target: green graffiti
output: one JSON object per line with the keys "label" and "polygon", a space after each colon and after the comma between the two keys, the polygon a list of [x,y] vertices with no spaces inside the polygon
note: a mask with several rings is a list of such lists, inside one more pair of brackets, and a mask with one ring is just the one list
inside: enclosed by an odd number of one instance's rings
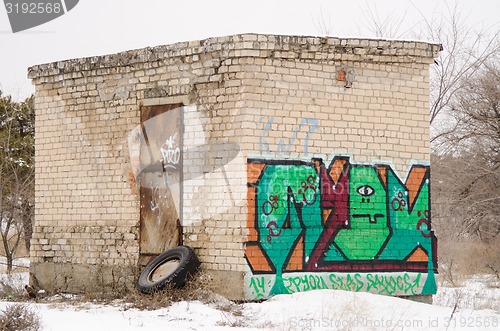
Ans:
{"label": "green graffiti", "polygon": [[373,259],[380,250],[390,233],[387,223],[387,200],[386,191],[380,181],[374,168],[370,167],[352,167],[350,175],[349,199],[350,204],[349,211],[349,228],[340,230],[335,238],[335,242],[347,258],[353,260],[368,260]]}
{"label": "green graffiti", "polygon": [[324,260],[328,262],[340,261],[344,261],[346,260],[342,254],[342,253],[339,248],[338,249],[335,245],[331,244],[326,253]]}
{"label": "green graffiti", "polygon": [[395,276],[391,275],[390,276],[384,275],[376,275],[368,274],[366,277],[367,285],[366,289],[369,293],[373,289],[379,294],[383,294],[392,295],[398,293],[402,293],[414,295],[417,294],[417,290],[420,285],[421,274],[418,274],[415,279],[411,279],[407,273]]}
{"label": "green graffiti", "polygon": [[420,219],[425,218],[429,208],[428,203],[428,190],[429,184],[424,182],[414,203],[411,211],[408,191],[404,188],[402,183],[396,178],[392,172],[388,172],[388,194],[390,222],[389,225],[392,230],[392,235],[379,259],[384,260],[401,260],[408,256],[416,247],[420,246],[430,253],[431,249],[431,238],[425,238],[420,230],[416,229]]}
{"label": "green graffiti", "polygon": [[255,293],[257,299],[259,299],[264,298],[264,294],[266,290],[265,280],[264,277],[252,277],[250,283],[250,287],[253,293]]}
{"label": "green graffiti", "polygon": [[[429,180],[425,179],[420,183],[420,187],[413,202],[410,200],[409,193],[397,177],[390,171],[387,178],[388,186],[388,199],[389,205],[390,221],[389,225],[392,230],[392,235],[385,248],[379,257],[379,260],[403,260],[419,247],[429,254],[432,254],[432,238],[430,230],[429,189]],[[434,275],[434,265],[432,256],[428,258],[427,267],[429,275],[422,294],[432,294],[436,293],[437,288]]]}
{"label": "green graffiti", "polygon": [[334,274],[330,274],[329,279],[332,285],[331,289],[339,290],[354,291],[358,292],[362,290],[365,285],[363,280],[361,274],[357,273],[353,275],[348,274],[344,277]]}
{"label": "green graffiti", "polygon": [[[408,273],[403,273],[301,273],[297,275],[291,274],[285,274],[283,277],[283,283],[288,293],[302,292],[321,289],[327,289],[360,292],[367,292],[385,295],[412,295],[425,294],[422,286],[423,278],[425,278],[422,273]],[[275,283],[275,276],[271,275],[263,276],[252,276],[250,280],[249,290],[253,299],[261,299],[272,295],[272,284]]]}
{"label": "green graffiti", "polygon": [[284,278],[284,282],[287,289],[289,293],[300,292],[319,289],[328,289],[330,288],[324,278],[319,275],[315,274],[306,275],[299,277],[292,277]]}
{"label": "green graffiti", "polygon": [[[287,160],[249,160],[250,169],[256,173],[249,176],[249,185],[252,189],[252,215],[255,219],[255,228],[250,250],[245,255],[253,273],[273,274],[273,278],[266,278],[270,284],[251,280],[251,292],[266,296],[322,288],[329,288],[356,291],[362,290],[384,294],[407,293],[434,294],[436,290],[435,272],[436,266],[436,239],[431,228],[430,201],[430,171],[428,166],[415,165],[409,170],[407,179],[403,182],[388,165],[351,164],[348,157],[335,157],[327,168],[321,159],[314,159],[310,162]],[[349,276],[338,277],[333,273],[326,279],[322,276],[315,277],[315,272],[354,272]],[[365,272],[386,271],[390,276],[365,277]],[[314,273],[307,276],[285,277],[285,273],[306,271]],[[426,273],[425,282],[419,277],[408,278],[407,271]]]}
{"label": "green graffiti", "polygon": [[311,252],[321,232],[321,223],[317,174],[312,167],[308,167],[289,165],[270,165],[265,167],[263,174],[260,180],[257,195],[258,221],[258,229],[261,240],[261,246],[273,264],[276,271],[276,282],[271,292],[275,294],[289,293],[281,277],[285,261],[289,259],[292,249],[300,236],[304,236],[304,252],[307,257]]}

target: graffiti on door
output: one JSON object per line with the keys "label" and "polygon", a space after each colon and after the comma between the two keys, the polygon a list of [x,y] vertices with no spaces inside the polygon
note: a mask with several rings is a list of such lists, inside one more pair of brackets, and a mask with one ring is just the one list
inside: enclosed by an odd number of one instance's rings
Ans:
{"label": "graffiti on door", "polygon": [[436,290],[434,273],[437,268],[436,239],[431,229],[430,210],[430,166],[416,164],[412,165],[404,184],[389,165],[381,164],[368,165],[351,163],[349,157],[336,156],[327,167],[321,159],[315,158],[310,161],[248,159],[248,211],[247,225],[250,232],[245,253],[252,275],[264,274],[273,275],[274,281],[269,283],[269,295],[290,293],[290,286],[283,280],[291,278],[290,273],[305,272],[309,274],[329,272],[362,272],[367,273],[408,272],[427,273],[419,294],[433,294]]}

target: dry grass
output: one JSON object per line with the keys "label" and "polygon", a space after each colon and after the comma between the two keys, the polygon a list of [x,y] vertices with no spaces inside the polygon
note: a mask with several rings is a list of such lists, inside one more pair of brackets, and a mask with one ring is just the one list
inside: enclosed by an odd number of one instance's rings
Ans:
{"label": "dry grass", "polygon": [[[241,314],[238,310],[238,305],[230,301],[215,293],[217,288],[221,286],[218,280],[213,277],[202,269],[188,279],[184,287],[179,289],[168,286],[161,291],[150,295],[143,294],[134,288],[121,287],[103,292],[92,292],[76,295],[66,295],[62,293],[54,295],[41,294],[35,299],[37,302],[56,303],[66,303],[74,305],[91,303],[104,304],[118,304],[130,308],[134,308],[142,310],[153,310],[168,307],[176,302],[197,300],[204,303],[213,304],[219,309],[235,315]],[[0,298],[5,300],[21,302],[31,300],[26,291],[22,288],[15,288],[10,285],[10,281],[5,277],[0,279]]]}
{"label": "dry grass", "polygon": [[440,262],[439,267],[442,282],[456,287],[462,285],[463,281],[469,278],[473,275],[480,274],[494,274],[500,281],[500,261],[497,256],[500,256],[500,241],[492,242],[487,244],[476,240],[448,240],[445,238],[439,238],[439,247],[438,254]]}
{"label": "dry grass", "polygon": [[188,280],[183,288],[177,289],[172,286],[168,286],[161,291],[149,295],[140,293],[139,291],[130,291],[121,298],[122,301],[128,303],[130,307],[145,310],[152,310],[167,307],[176,302],[197,300],[206,303],[215,303],[223,301],[220,296],[214,293],[216,286],[215,280],[207,273],[202,270],[200,270]]}

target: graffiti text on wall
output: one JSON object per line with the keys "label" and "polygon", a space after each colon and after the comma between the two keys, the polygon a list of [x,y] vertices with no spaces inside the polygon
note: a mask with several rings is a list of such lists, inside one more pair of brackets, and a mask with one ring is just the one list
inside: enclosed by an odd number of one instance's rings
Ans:
{"label": "graffiti text on wall", "polygon": [[312,272],[332,271],[355,272],[427,272],[426,282],[421,289],[421,294],[436,293],[434,273],[437,267],[436,240],[430,227],[429,167],[424,165],[413,165],[404,184],[389,165],[381,164],[371,165],[350,163],[350,157],[336,156],[327,168],[321,159],[314,159],[310,162],[283,160],[248,159],[248,201],[249,211],[247,222],[250,233],[246,247],[245,256],[253,274],[276,274],[275,281],[269,293],[271,295],[291,292],[283,279],[283,273],[307,271]]}
{"label": "graffiti text on wall", "polygon": [[[322,289],[328,289],[361,292],[359,291],[388,295],[412,295],[419,294],[425,281],[426,275],[421,273],[336,273],[319,272],[315,273],[288,273],[283,275],[283,283],[288,293],[302,292],[311,290]],[[247,290],[252,299],[264,298],[269,296],[272,287],[276,280],[274,275],[253,275],[247,280],[248,286]]]}
{"label": "graffiti text on wall", "polygon": [[[283,138],[279,140],[275,154],[277,156],[290,156],[292,148],[295,143],[297,139],[298,133],[306,129],[305,136],[303,144],[303,150],[304,156],[308,156],[308,146],[310,137],[310,133],[315,132],[318,126],[318,120],[313,118],[305,118],[301,120],[300,124],[296,125],[293,130],[290,138],[286,142]],[[271,150],[267,141],[268,134],[274,121],[274,117],[270,117],[264,125],[263,118],[260,119],[260,122],[263,123],[263,130],[261,135],[259,138],[259,150],[260,156],[272,154]]]}

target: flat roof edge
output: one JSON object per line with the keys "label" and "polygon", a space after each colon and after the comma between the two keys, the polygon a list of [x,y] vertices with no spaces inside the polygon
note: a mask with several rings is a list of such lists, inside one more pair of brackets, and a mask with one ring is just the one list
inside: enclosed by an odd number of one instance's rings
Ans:
{"label": "flat roof edge", "polygon": [[131,50],[111,54],[58,61],[50,63],[34,65],[28,68],[28,78],[33,79],[79,71],[84,71],[115,67],[129,66],[138,63],[157,61],[173,57],[179,57],[197,54],[221,52],[221,56],[232,57],[267,57],[299,59],[335,60],[333,54],[353,54],[348,60],[353,61],[384,62],[420,62],[431,63],[442,49],[440,44],[419,41],[326,37],[279,35],[256,34],[249,33],[209,38],[201,40],[190,41]]}

